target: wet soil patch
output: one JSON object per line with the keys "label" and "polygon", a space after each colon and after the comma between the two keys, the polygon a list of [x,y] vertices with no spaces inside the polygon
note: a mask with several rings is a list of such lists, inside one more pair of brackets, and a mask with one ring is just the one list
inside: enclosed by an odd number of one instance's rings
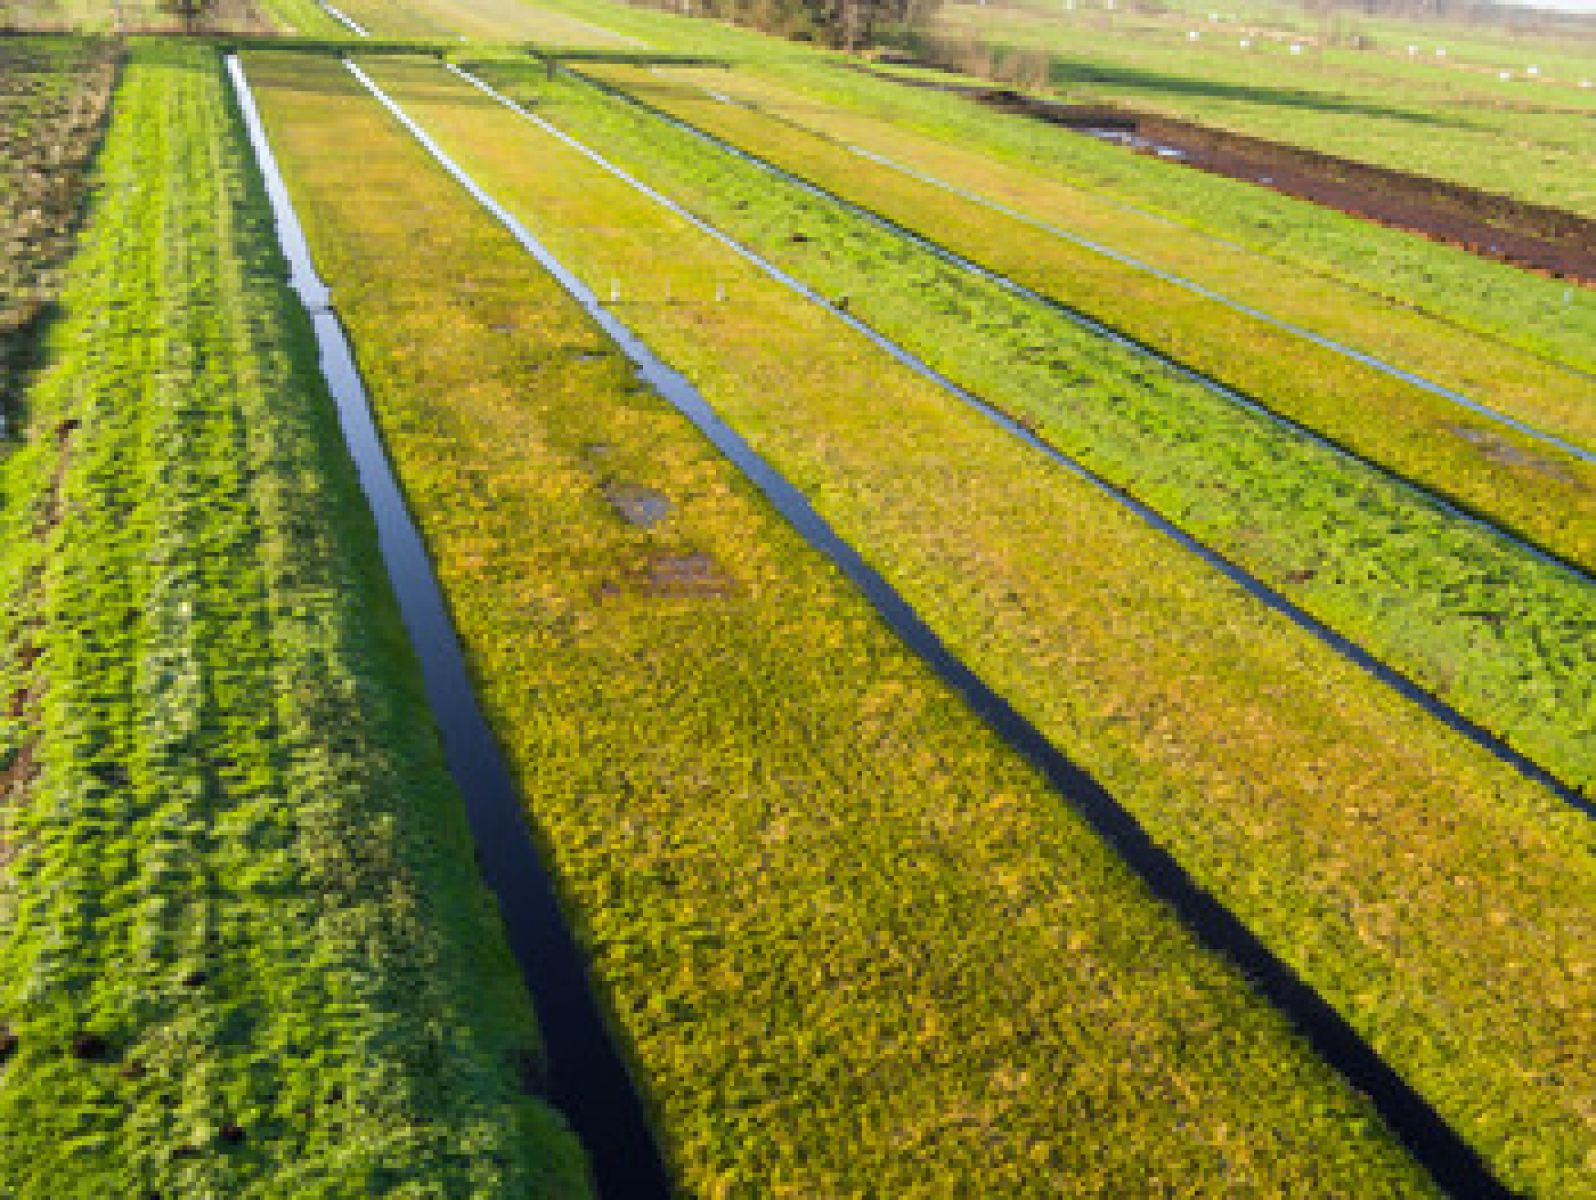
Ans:
{"label": "wet soil patch", "polygon": [[623,574],[606,579],[599,585],[598,592],[601,597],[632,596],[707,598],[730,596],[737,590],[736,584],[711,554],[700,552],[653,555]]}
{"label": "wet soil patch", "polygon": [[1135,152],[1159,156],[1200,170],[1266,186],[1276,191],[1553,277],[1596,287],[1596,219],[1449,182],[1156,114],[1104,105],[1074,105],[1046,100],[1002,88],[911,79],[872,70],[873,76],[902,84],[962,94],[980,104],[1126,145]]}
{"label": "wet soil patch", "polygon": [[1452,429],[1458,437],[1478,448],[1482,456],[1494,462],[1511,467],[1522,467],[1557,481],[1578,486],[1578,480],[1558,462],[1534,454],[1490,431],[1464,426],[1457,426]]}
{"label": "wet soil patch", "polygon": [[668,497],[652,489],[637,485],[608,485],[604,490],[605,497],[630,524],[643,528],[652,528],[664,520],[670,513],[671,503]]}

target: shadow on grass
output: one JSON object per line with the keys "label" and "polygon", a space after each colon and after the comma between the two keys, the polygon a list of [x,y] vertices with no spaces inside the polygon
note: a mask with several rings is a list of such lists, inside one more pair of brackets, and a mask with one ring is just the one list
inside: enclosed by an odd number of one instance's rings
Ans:
{"label": "shadow on grass", "polygon": [[28,436],[30,411],[27,400],[35,381],[47,365],[44,350],[50,330],[63,319],[65,311],[60,302],[52,298],[43,302],[17,322],[0,327],[0,427],[5,433],[0,439],[0,447],[25,440]]}
{"label": "shadow on grass", "polygon": [[1256,86],[1087,61],[1053,57],[1049,73],[1050,86],[1062,88],[1073,85],[1094,84],[1131,89],[1153,102],[1159,95],[1231,100],[1252,104],[1391,120],[1442,128],[1466,128],[1466,123],[1418,111],[1357,101],[1329,92]]}
{"label": "shadow on grass", "polygon": [[[1355,100],[1334,92],[1301,88],[1284,88],[1252,85],[1052,54],[1049,59],[1048,86],[1058,89],[1084,85],[1097,85],[1134,91],[1138,102],[1156,103],[1159,96],[1236,101],[1250,104],[1397,121],[1440,128],[1468,128],[1468,122],[1445,118],[1421,111]],[[909,48],[927,65],[934,59],[930,45],[914,41]],[[1000,57],[1021,48],[994,43],[991,48]]]}

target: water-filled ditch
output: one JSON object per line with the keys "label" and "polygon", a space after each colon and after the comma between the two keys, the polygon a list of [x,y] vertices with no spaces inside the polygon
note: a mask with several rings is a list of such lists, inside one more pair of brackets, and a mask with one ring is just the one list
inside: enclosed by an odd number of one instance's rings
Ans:
{"label": "water-filled ditch", "polygon": [[[1345,1020],[1147,835],[1130,813],[947,648],[910,605],[813,509],[807,498],[728,426],[685,377],[669,366],[603,305],[596,294],[552,255],[527,228],[458,166],[414,120],[352,62],[348,68],[454,179],[490,211],[584,309],[636,367],[639,377],[683,415],[744,475],[801,535],[845,575],[903,642],[926,662],[1006,743],[1030,761],[1202,941],[1237,964],[1258,991],[1286,1015],[1320,1055],[1372,1100],[1393,1130],[1441,1184],[1464,1196],[1507,1195],[1478,1157],[1421,1097],[1367,1045]],[[464,72],[456,72],[486,91],[493,91]]]}

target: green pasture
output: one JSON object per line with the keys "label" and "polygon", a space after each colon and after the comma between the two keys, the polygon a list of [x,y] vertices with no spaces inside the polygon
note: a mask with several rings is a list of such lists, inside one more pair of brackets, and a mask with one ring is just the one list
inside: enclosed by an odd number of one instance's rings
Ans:
{"label": "green pasture", "polygon": [[[998,56],[1015,49],[1040,49],[1051,57],[1046,84],[1072,101],[1096,100],[1173,115],[1364,161],[1411,171],[1596,216],[1596,183],[1589,168],[1589,123],[1596,110],[1596,89],[1579,88],[1579,79],[1596,79],[1596,38],[1563,61],[1525,62],[1504,82],[1496,70],[1473,69],[1463,64],[1436,65],[1435,57],[1377,54],[1338,47],[1292,55],[1288,44],[1239,28],[1202,27],[1195,42],[1178,28],[1151,30],[973,5],[944,8],[940,27],[946,36],[980,38],[996,46]],[[1523,73],[1531,64],[1541,68],[1539,77]]]}
{"label": "green pasture", "polygon": [[94,202],[44,346],[46,368],[22,396],[22,440],[0,462],[0,587],[8,601],[0,633],[6,695],[25,687],[29,699],[5,726],[7,763],[36,767],[6,798],[0,892],[0,1192],[15,1197],[201,1196],[585,1195],[582,1153],[535,1090],[541,1046],[520,976],[474,866],[463,811],[442,764],[414,661],[388,589],[372,526],[319,375],[308,323],[284,285],[286,271],[217,55],[205,47],[133,42],[94,179]]}

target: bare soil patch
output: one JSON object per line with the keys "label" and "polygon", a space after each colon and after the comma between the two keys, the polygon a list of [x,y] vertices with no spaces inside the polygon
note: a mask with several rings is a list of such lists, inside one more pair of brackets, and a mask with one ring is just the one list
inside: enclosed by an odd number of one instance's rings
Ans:
{"label": "bare soil patch", "polygon": [[1068,105],[1001,88],[911,80],[872,71],[897,82],[961,93],[983,105],[1099,136],[1106,134],[1135,152],[1158,156],[1193,168],[1269,187],[1273,190],[1555,278],[1596,287],[1596,219],[1465,186],[1165,116],[1105,105]]}

